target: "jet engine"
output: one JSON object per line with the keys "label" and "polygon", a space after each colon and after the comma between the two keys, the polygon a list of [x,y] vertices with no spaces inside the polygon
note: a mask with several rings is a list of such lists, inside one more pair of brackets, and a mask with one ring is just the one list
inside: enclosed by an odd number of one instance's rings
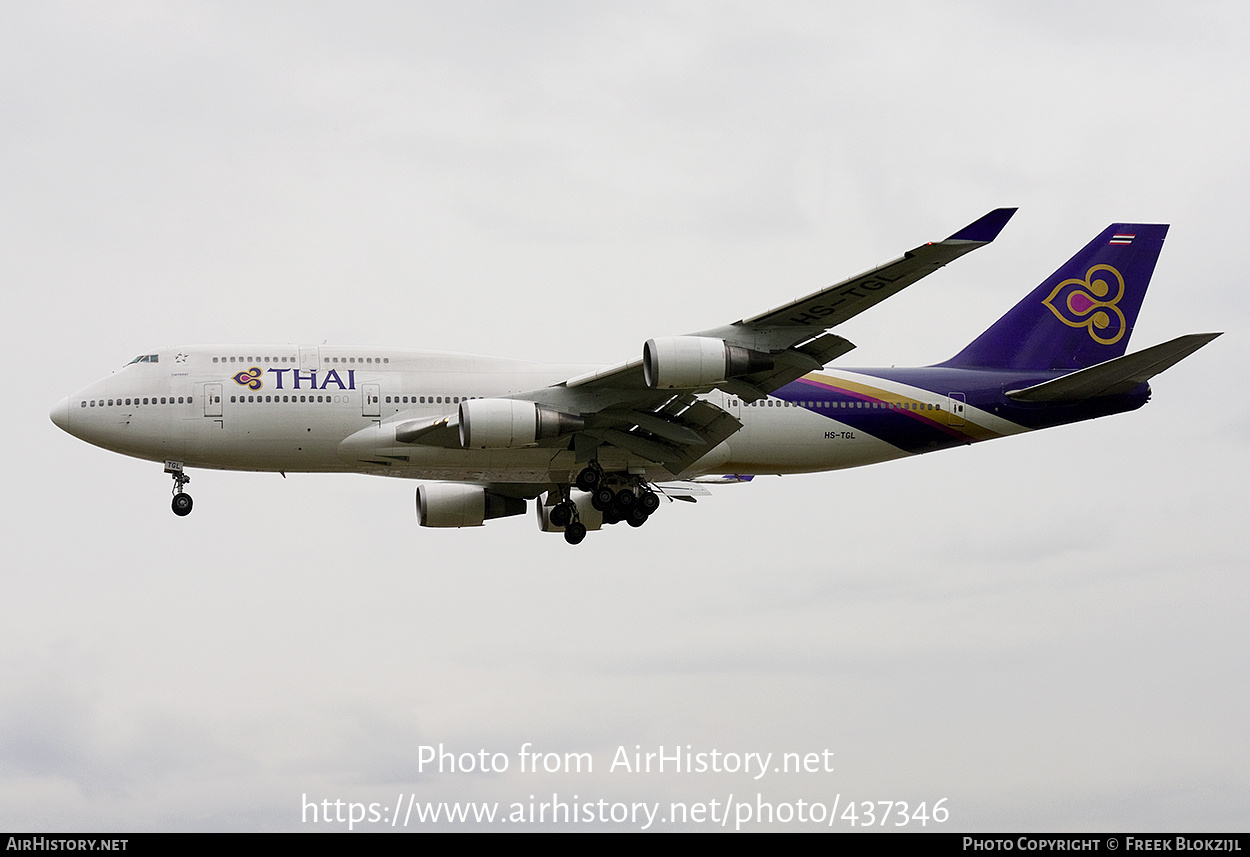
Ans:
{"label": "jet engine", "polygon": [[416,500],[418,521],[422,527],[451,528],[481,526],[485,520],[523,514],[528,506],[524,499],[508,497],[493,493],[478,485],[446,483],[431,483],[418,486]]}
{"label": "jet engine", "polygon": [[581,430],[585,422],[580,416],[564,413],[527,401],[504,399],[470,399],[461,402],[459,408],[459,430],[461,443],[464,448],[513,448],[527,446],[542,440]]}
{"label": "jet engine", "polygon": [[652,389],[694,388],[712,386],[731,378],[768,370],[774,367],[772,355],[743,347],[729,344],[720,339],[705,337],[679,336],[651,339],[645,343],[643,353],[643,367],[645,383]]}

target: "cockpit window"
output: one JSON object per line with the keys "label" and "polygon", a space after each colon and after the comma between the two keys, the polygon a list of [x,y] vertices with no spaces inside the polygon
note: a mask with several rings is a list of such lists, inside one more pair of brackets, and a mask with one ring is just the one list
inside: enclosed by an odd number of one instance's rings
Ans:
{"label": "cockpit window", "polygon": [[147,355],[140,355],[133,359],[128,365],[145,362],[150,363],[155,363],[159,362],[159,355],[155,354],[151,354]]}

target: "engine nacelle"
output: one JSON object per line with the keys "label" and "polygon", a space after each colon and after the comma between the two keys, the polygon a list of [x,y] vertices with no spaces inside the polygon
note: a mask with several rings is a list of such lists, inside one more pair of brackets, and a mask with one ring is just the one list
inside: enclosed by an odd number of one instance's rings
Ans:
{"label": "engine nacelle", "polygon": [[585,421],[579,416],[564,413],[526,401],[506,399],[470,399],[461,402],[459,408],[459,430],[462,447],[483,449],[492,448],[513,448],[527,446],[541,440],[581,430]]}
{"label": "engine nacelle", "polygon": [[451,528],[481,526],[485,520],[524,514],[527,504],[524,499],[508,497],[493,493],[480,486],[448,483],[431,483],[418,486],[416,500],[418,521],[422,527]]}
{"label": "engine nacelle", "polygon": [[720,339],[705,337],[681,336],[651,339],[645,343],[643,354],[644,379],[651,389],[672,389],[710,387],[731,378],[772,369],[775,362],[770,354],[730,344]]}
{"label": "engine nacelle", "polygon": [[[603,513],[593,507],[590,494],[574,490],[571,493],[571,498],[577,507],[579,520],[589,531],[600,530],[603,524]],[[542,532],[556,532],[563,533],[565,528],[556,526],[550,522],[550,512],[552,507],[545,505],[548,496],[544,494],[538,498],[537,508],[539,527]]]}

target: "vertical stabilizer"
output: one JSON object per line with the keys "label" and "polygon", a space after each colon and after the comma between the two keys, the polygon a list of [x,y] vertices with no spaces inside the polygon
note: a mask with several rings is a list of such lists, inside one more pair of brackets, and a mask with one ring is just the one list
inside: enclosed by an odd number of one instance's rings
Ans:
{"label": "vertical stabilizer", "polygon": [[999,368],[1018,370],[1076,370],[1098,364],[1124,354],[1168,228],[1166,224],[1119,224],[1112,224],[992,326],[943,366]]}

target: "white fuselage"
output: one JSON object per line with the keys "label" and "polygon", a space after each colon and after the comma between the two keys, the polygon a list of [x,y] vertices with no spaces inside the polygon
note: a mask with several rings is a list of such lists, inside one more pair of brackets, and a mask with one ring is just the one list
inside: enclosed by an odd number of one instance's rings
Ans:
{"label": "white fuselage", "polygon": [[[508,482],[568,481],[579,468],[572,452],[561,445],[482,450],[394,443],[394,424],[454,415],[463,399],[497,397],[546,387],[597,368],[408,349],[272,346],[205,346],[158,349],[59,403],[52,416],[63,429],[97,446],[142,459],[180,462],[188,467],[281,472],[360,472],[408,478]],[[714,390],[705,396],[743,422],[743,428],[678,475],[610,446],[600,454],[604,467],[626,469],[652,479],[719,473],[737,474],[810,472],[854,466],[905,456],[904,450],[837,422],[837,414],[817,412],[774,397],[748,406],[737,398]]]}

